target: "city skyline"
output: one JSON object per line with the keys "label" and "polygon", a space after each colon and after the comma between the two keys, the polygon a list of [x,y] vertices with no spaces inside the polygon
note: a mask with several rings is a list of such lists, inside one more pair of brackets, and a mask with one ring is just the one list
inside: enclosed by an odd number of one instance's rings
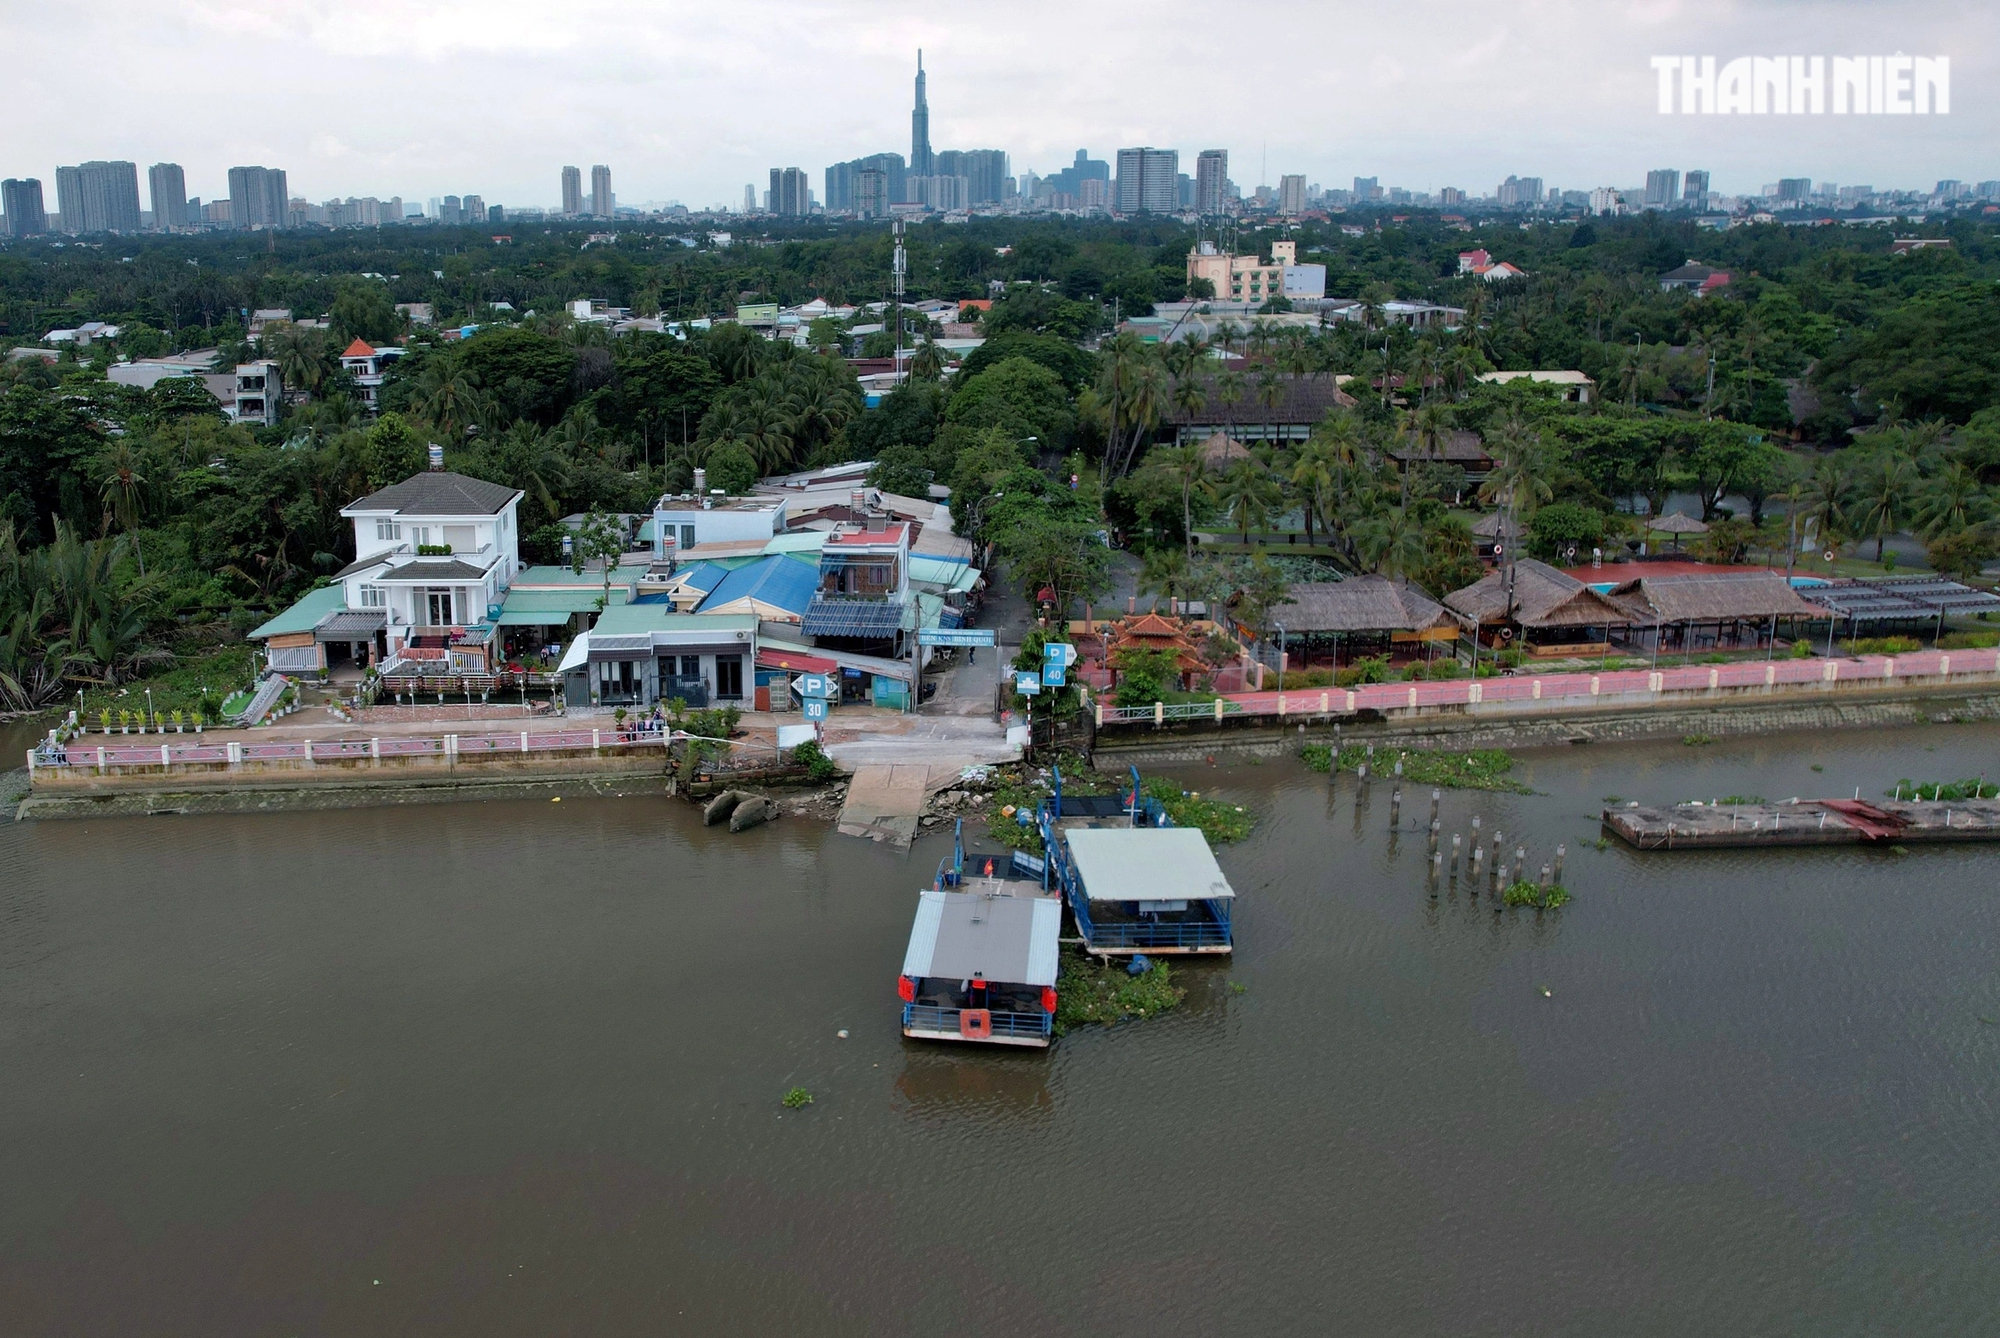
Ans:
{"label": "city skyline", "polygon": [[[556,170],[580,156],[617,163],[632,203],[730,204],[774,164],[797,164],[816,180],[824,167],[914,140],[910,58],[921,46],[930,96],[921,117],[931,144],[991,145],[1010,154],[1014,172],[1053,173],[1082,145],[1098,158],[1141,144],[1177,151],[1190,166],[1203,149],[1230,149],[1245,192],[1293,174],[1327,186],[1363,174],[1422,192],[1452,186],[1480,195],[1511,171],[1571,189],[1637,185],[1658,162],[1705,163],[1718,193],[1749,193],[1782,174],[1920,189],[1939,177],[1989,178],[1995,111],[1988,97],[2000,18],[1939,3],[1899,6],[1892,16],[1841,4],[1725,5],[1716,0],[1593,12],[1583,30],[1556,8],[1532,7],[1496,28],[1441,24],[1429,49],[1365,39],[1404,21],[1366,13],[1287,13],[1287,42],[1323,52],[1293,73],[1233,75],[1104,14],[1030,3],[1017,13],[887,22],[856,6],[757,5],[737,16],[615,8],[557,16],[509,0],[421,5],[407,25],[335,22],[312,5],[276,0],[252,23],[203,8],[172,14],[115,2],[95,9],[24,13],[1,22],[28,67],[15,148],[0,173],[52,183],[56,167],[98,160],[183,163],[188,196],[222,198],[229,165],[281,161],[300,195],[426,198],[451,185],[477,184],[487,199],[538,208],[557,207]],[[1816,48],[1932,50],[1951,55],[1957,102],[1950,117],[1738,121],[1656,116],[1650,54],[1679,47],[1686,26],[1701,26],[1704,49],[1790,50],[1808,10]],[[58,96],[41,71],[70,49],[101,51],[107,77],[128,79],[133,98],[167,110],[144,120]],[[793,100],[724,98],[721,90],[792,62],[842,68],[842,94],[801,117]],[[312,66],[343,87],[379,90],[395,115],[354,119],[285,92],[277,71]],[[664,124],[631,115],[628,98],[658,96],[685,111]],[[1027,41],[1039,13],[1076,37],[1054,53]],[[1147,93],[1194,75],[1216,95],[1176,101]],[[270,76],[200,78],[228,66],[274,71]],[[1241,165],[1268,163],[1257,181]]]}

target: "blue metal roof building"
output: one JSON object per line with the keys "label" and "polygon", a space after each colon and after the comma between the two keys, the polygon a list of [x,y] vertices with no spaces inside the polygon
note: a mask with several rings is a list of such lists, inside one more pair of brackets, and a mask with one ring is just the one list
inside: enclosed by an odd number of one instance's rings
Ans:
{"label": "blue metal roof building", "polygon": [[714,585],[698,607],[700,613],[753,613],[767,621],[799,622],[811,601],[818,581],[817,567],[779,555],[772,555],[728,573]]}

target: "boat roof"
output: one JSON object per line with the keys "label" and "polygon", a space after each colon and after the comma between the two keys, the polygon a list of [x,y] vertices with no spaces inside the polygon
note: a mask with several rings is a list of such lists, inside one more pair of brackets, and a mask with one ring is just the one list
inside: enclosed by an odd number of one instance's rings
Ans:
{"label": "boat roof", "polygon": [[976,975],[991,983],[1053,986],[1057,980],[1061,902],[1054,897],[997,893],[983,888],[972,891],[923,890],[901,972],[906,976],[969,980]]}
{"label": "boat roof", "polygon": [[1063,834],[1088,897],[1095,901],[1134,902],[1233,898],[1234,894],[1200,830],[1192,827],[1093,827],[1069,829]]}

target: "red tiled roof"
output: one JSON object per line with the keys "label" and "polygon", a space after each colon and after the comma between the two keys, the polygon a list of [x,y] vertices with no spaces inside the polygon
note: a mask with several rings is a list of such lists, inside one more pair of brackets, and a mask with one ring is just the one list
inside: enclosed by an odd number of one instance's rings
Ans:
{"label": "red tiled roof", "polygon": [[375,349],[360,338],[356,338],[340,355],[344,358],[361,358],[372,357],[375,353]]}
{"label": "red tiled roof", "polygon": [[759,668],[819,673],[833,673],[839,669],[838,662],[832,659],[797,652],[783,651],[761,647],[756,654],[756,664]]}

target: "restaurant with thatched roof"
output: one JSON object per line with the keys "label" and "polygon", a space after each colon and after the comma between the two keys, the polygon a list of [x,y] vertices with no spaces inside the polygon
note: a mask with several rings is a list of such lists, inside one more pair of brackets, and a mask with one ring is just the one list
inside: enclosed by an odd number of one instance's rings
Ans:
{"label": "restaurant with thatched roof", "polygon": [[1492,649],[1518,649],[1535,656],[1605,654],[1612,630],[1629,627],[1635,620],[1634,612],[1573,577],[1533,558],[1520,558],[1487,574],[1477,583],[1446,595],[1444,603],[1480,645]]}
{"label": "restaurant with thatched roof", "polygon": [[1336,665],[1364,656],[1425,649],[1427,643],[1454,642],[1459,635],[1456,619],[1440,604],[1408,582],[1370,574],[1336,582],[1303,582],[1290,586],[1289,600],[1273,607],[1269,620],[1284,629],[1287,650],[1294,651],[1300,665],[1326,658]]}
{"label": "restaurant with thatched roof", "polygon": [[1643,576],[1623,582],[1608,592],[1608,599],[1632,612],[1634,625],[1628,635],[1656,652],[1666,645],[1691,651],[1726,644],[1743,647],[1746,630],[1752,647],[1776,638],[1779,623],[1824,617],[1824,611],[1800,597],[1781,573],[1767,570],[1720,570],[1710,573]]}

